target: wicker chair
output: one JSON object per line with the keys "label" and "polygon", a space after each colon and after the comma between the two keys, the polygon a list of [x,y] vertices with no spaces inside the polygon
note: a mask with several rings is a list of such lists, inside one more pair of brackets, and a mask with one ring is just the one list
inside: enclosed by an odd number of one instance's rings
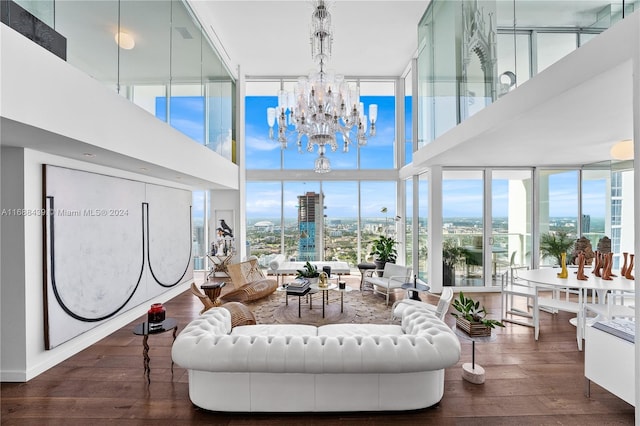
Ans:
{"label": "wicker chair", "polygon": [[266,278],[258,266],[257,259],[252,259],[247,261],[228,265],[228,271],[235,289],[221,297],[222,301],[249,302],[265,297],[274,292],[277,288],[277,280]]}
{"label": "wicker chair", "polygon": [[[256,319],[251,310],[245,305],[239,302],[227,302],[222,305],[222,307],[228,310],[231,314],[231,323],[232,327],[243,325],[252,325],[256,324]],[[201,314],[214,307],[220,306],[220,304],[212,302],[209,297],[201,292],[193,282],[191,285],[191,292],[199,299],[200,299],[204,306],[200,313]]]}
{"label": "wicker chair", "polygon": [[256,321],[255,317],[253,313],[247,306],[242,303],[238,302],[228,302],[222,305],[222,307],[228,310],[231,314],[231,322],[232,328],[237,326],[246,325],[255,325]]}
{"label": "wicker chair", "polygon": [[211,308],[216,306],[216,304],[206,295],[201,292],[197,287],[193,281],[190,288],[192,293],[202,302],[204,306],[200,313],[201,314]]}

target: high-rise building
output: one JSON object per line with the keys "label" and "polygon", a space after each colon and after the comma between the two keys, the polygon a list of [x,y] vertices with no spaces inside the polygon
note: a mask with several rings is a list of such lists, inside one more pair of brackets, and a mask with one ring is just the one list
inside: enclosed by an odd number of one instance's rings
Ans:
{"label": "high-rise building", "polygon": [[298,229],[299,233],[298,254],[298,260],[303,261],[313,261],[321,259],[320,253],[321,247],[323,211],[321,199],[321,195],[314,192],[309,192],[298,197]]}

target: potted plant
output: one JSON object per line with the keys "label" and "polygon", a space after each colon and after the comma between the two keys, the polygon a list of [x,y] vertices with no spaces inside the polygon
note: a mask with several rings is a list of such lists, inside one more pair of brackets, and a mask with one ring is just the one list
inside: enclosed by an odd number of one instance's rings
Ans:
{"label": "potted plant", "polygon": [[456,245],[450,241],[444,241],[442,246],[443,272],[443,286],[453,286],[455,283],[455,264],[462,264],[468,256],[468,251],[464,248]]}
{"label": "potted plant", "polygon": [[307,261],[302,269],[297,270],[296,278],[307,278],[311,284],[317,283],[317,280],[320,274],[317,267],[313,265],[308,261]]}
{"label": "potted plant", "polygon": [[504,327],[504,325],[501,321],[486,318],[487,312],[485,306],[480,306],[480,302],[476,301],[460,292],[459,298],[453,300],[452,306],[455,311],[450,314],[455,317],[457,327],[464,331],[472,337],[483,336],[487,336],[491,335],[491,330],[497,326]]}
{"label": "potted plant", "polygon": [[549,232],[540,236],[540,252],[543,258],[550,257],[556,260],[558,265],[562,264],[561,258],[563,253],[569,252],[574,247],[574,241],[567,236],[566,232],[562,231],[555,233]]}
{"label": "potted plant", "polygon": [[381,235],[377,239],[373,240],[370,255],[374,257],[374,261],[377,269],[384,269],[384,266],[387,262],[391,263],[395,263],[397,255],[397,251],[395,247],[397,243],[395,239]]}

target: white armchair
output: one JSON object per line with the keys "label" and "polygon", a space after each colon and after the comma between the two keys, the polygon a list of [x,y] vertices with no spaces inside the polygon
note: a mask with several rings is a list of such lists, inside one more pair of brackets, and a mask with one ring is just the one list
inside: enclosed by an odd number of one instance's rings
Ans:
{"label": "white armchair", "polygon": [[386,262],[382,276],[368,276],[364,278],[364,283],[369,284],[373,286],[374,292],[378,292],[386,295],[386,303],[389,304],[389,296],[392,291],[396,289],[401,288],[403,284],[411,282],[411,276],[412,268],[408,266],[397,265],[397,264]]}

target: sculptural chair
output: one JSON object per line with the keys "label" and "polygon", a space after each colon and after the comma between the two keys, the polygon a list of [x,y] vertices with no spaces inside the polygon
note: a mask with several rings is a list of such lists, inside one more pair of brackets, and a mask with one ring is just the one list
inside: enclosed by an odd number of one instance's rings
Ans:
{"label": "sculptural chair", "polygon": [[375,276],[365,277],[364,280],[365,284],[373,285],[374,292],[378,292],[386,295],[386,303],[389,304],[389,297],[391,292],[402,287],[402,285],[410,281],[412,268],[407,266],[397,265],[396,264],[387,262],[385,265],[383,273],[381,277]]}
{"label": "sculptural chair", "polygon": [[190,288],[192,293],[202,302],[204,306],[200,313],[201,314],[211,308],[216,306],[212,300],[206,295],[201,292],[197,287],[193,281]]}
{"label": "sculptural chair", "polygon": [[[407,298],[396,301],[392,307],[392,319],[397,319],[402,318],[403,311],[409,306],[414,306],[433,312],[439,319],[443,320],[448,310],[453,297],[453,289],[450,287],[443,287],[440,297],[436,306],[423,301]],[[406,294],[409,295],[410,291],[409,289]]]}
{"label": "sculptural chair", "polygon": [[275,291],[278,285],[276,280],[267,278],[259,267],[256,259],[252,259],[242,262],[228,265],[228,272],[232,280],[234,289],[220,298],[225,301],[250,302],[267,296]]}
{"label": "sculptural chair", "polygon": [[[229,302],[222,304],[222,307],[228,310],[231,314],[231,321],[232,327],[243,325],[256,325],[256,320],[254,314],[247,306],[239,302]],[[201,292],[193,282],[190,288],[192,293],[199,299],[200,299],[204,306],[200,313],[201,314],[212,308],[220,305],[215,303],[206,295]]]}

